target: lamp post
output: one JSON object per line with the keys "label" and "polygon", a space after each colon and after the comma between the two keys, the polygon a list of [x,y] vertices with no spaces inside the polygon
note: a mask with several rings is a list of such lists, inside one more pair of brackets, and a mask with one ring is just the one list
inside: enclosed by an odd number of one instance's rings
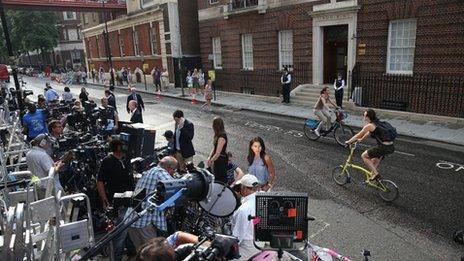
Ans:
{"label": "lamp post", "polygon": [[[3,29],[6,45],[8,51],[8,55],[11,61],[12,60],[14,59],[13,49],[11,45],[11,42],[7,25],[7,23],[4,11],[2,0],[0,0],[0,17]],[[17,96],[18,106],[20,110],[23,110],[24,106],[23,105],[23,95],[20,84],[18,79],[17,72],[16,62],[13,61],[11,65],[12,67],[12,73],[16,91],[17,91]]]}
{"label": "lamp post", "polygon": [[140,51],[140,53],[142,64],[142,70],[144,78],[144,82],[145,90],[147,90],[146,75],[145,69],[144,66],[144,56],[143,51]]}
{"label": "lamp post", "polygon": [[104,15],[104,19],[105,31],[104,31],[106,51],[110,68],[110,89],[114,88],[115,81],[114,76],[112,60],[112,57],[110,47],[108,30],[107,21],[107,12],[105,8],[105,6],[106,0],[101,0],[104,11],[103,10]]}

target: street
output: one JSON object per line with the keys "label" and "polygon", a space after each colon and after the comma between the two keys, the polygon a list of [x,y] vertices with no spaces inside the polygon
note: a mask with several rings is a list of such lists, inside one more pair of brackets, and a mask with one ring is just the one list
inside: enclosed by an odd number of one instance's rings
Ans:
{"label": "street", "polygon": [[[331,137],[314,142],[307,139],[302,131],[303,121],[286,117],[272,116],[262,113],[236,110],[228,107],[214,107],[212,112],[201,110],[200,105],[193,105],[186,101],[169,98],[156,99],[151,95],[141,93],[146,109],[143,113],[144,122],[157,127],[156,143],[158,147],[165,144],[162,134],[165,130],[174,128],[172,113],[177,109],[182,109],[186,117],[195,124],[194,146],[197,154],[194,158],[195,163],[205,160],[213,147],[213,139],[212,121],[215,116],[223,117],[229,139],[228,150],[233,153],[235,161],[245,172],[248,168],[246,158],[248,151],[248,143],[251,138],[259,136],[264,139],[267,152],[272,158],[276,167],[277,179],[275,190],[303,192],[309,192],[309,214],[317,219],[309,224],[310,240],[316,245],[331,248],[356,260],[360,260],[362,248],[372,251],[372,260],[458,260],[464,253],[464,248],[451,241],[451,236],[456,229],[464,229],[464,147],[400,136],[395,143],[396,152],[381,163],[380,172],[383,177],[394,181],[399,186],[399,198],[391,203],[386,203],[377,196],[376,192],[364,186],[349,184],[344,187],[338,186],[332,179],[331,172],[334,167],[343,163],[348,155],[348,151],[336,144]],[[33,100],[42,93],[45,86],[46,79],[24,77],[27,89],[34,90]],[[129,117],[125,108],[128,91],[116,89],[117,105],[121,120],[128,121]],[[85,86],[92,97],[96,100],[103,96],[103,87],[89,85]],[[371,139],[360,146],[357,152],[356,162],[362,164],[360,153],[376,141]],[[74,85],[70,89],[76,99],[80,91],[80,86]],[[65,85],[51,84],[61,93]]]}

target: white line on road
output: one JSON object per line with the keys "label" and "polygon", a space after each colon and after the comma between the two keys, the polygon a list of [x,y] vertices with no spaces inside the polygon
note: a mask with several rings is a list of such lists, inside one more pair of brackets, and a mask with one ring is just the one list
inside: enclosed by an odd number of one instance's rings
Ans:
{"label": "white line on road", "polygon": [[323,223],[323,227],[319,229],[314,233],[309,236],[309,238],[313,239],[313,238],[317,236],[321,233],[328,227],[330,226],[330,224],[322,220],[319,220],[319,222]]}

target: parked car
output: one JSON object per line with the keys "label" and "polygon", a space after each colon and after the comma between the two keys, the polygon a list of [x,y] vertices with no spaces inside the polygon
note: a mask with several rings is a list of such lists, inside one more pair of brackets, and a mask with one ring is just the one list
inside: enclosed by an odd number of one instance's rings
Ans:
{"label": "parked car", "polygon": [[3,81],[9,83],[10,81],[10,77],[7,66],[8,65],[0,64],[0,81]]}

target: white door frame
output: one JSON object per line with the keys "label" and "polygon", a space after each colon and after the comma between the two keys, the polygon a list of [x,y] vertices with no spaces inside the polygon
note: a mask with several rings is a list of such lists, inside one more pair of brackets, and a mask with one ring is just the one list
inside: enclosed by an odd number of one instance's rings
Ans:
{"label": "white door frame", "polygon": [[346,82],[348,82],[348,73],[354,68],[356,57],[356,38],[357,10],[355,11],[332,12],[319,15],[317,14],[313,14],[313,26],[312,53],[313,67],[312,74],[313,84],[323,84],[324,52],[324,38],[323,27],[339,25],[348,25],[348,37],[347,41],[348,45],[347,52],[347,75],[344,76]]}

